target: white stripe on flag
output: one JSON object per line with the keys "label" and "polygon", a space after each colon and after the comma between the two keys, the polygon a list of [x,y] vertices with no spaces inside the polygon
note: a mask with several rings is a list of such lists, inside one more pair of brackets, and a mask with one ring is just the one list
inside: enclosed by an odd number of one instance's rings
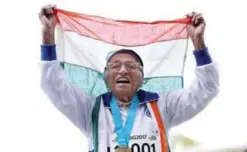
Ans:
{"label": "white stripe on flag", "polygon": [[80,35],[74,32],[64,31],[60,28],[61,29],[57,31],[59,35],[57,43],[58,56],[60,61],[84,67],[89,68],[95,70],[102,73],[106,64],[106,60],[107,56],[110,52],[115,51],[119,49],[124,48],[132,49],[140,55],[144,63],[144,70],[145,78],[153,77],[170,76],[181,76],[183,71],[184,62],[186,54],[187,43],[188,39],[181,39],[159,42],[143,46],[133,47],[128,47],[118,46],[93,39]]}

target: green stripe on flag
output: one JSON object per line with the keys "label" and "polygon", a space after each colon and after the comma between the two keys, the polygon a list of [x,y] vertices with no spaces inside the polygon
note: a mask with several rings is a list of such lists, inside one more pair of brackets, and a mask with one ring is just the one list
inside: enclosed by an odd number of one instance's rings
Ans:
{"label": "green stripe on flag", "polygon": [[[107,92],[108,90],[105,83],[103,74],[99,72],[92,69],[87,68],[67,63],[62,63],[61,65],[67,74],[68,76],[69,82],[76,85],[83,90],[89,94],[91,94],[95,96],[98,96],[102,94]],[[157,93],[169,91],[175,89],[179,89],[183,87],[183,77],[181,76],[170,76],[168,77],[159,77],[145,78],[142,87],[142,89],[147,90],[145,91],[157,92]]]}

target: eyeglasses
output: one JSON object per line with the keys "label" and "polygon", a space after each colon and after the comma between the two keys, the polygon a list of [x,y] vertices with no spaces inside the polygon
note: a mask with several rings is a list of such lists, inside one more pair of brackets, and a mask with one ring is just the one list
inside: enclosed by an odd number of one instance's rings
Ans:
{"label": "eyeglasses", "polygon": [[119,71],[121,69],[122,65],[124,66],[127,71],[131,72],[137,70],[142,70],[142,66],[138,63],[137,62],[125,61],[120,62],[122,61],[116,61],[114,62],[110,62],[107,64],[107,68],[114,71]]}

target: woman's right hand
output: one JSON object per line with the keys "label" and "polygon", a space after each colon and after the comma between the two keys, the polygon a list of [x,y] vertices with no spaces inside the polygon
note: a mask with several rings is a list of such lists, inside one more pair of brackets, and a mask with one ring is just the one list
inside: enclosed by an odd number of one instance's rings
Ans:
{"label": "woman's right hand", "polygon": [[56,5],[45,5],[47,6],[43,6],[40,11],[39,16],[40,21],[42,25],[42,29],[43,41],[44,44],[52,44],[52,43],[54,44],[55,39],[54,37],[56,22],[53,11],[52,9],[56,7]]}

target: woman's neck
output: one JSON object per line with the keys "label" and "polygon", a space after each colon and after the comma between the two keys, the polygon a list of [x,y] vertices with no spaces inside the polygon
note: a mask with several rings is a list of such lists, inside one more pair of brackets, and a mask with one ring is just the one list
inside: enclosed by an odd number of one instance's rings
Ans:
{"label": "woman's neck", "polygon": [[118,99],[116,100],[123,102],[123,103],[127,103],[131,102],[132,98],[133,97],[127,96],[121,96],[116,98]]}
{"label": "woman's neck", "polygon": [[118,103],[119,107],[129,108],[131,102],[127,102],[119,101],[118,99]]}

